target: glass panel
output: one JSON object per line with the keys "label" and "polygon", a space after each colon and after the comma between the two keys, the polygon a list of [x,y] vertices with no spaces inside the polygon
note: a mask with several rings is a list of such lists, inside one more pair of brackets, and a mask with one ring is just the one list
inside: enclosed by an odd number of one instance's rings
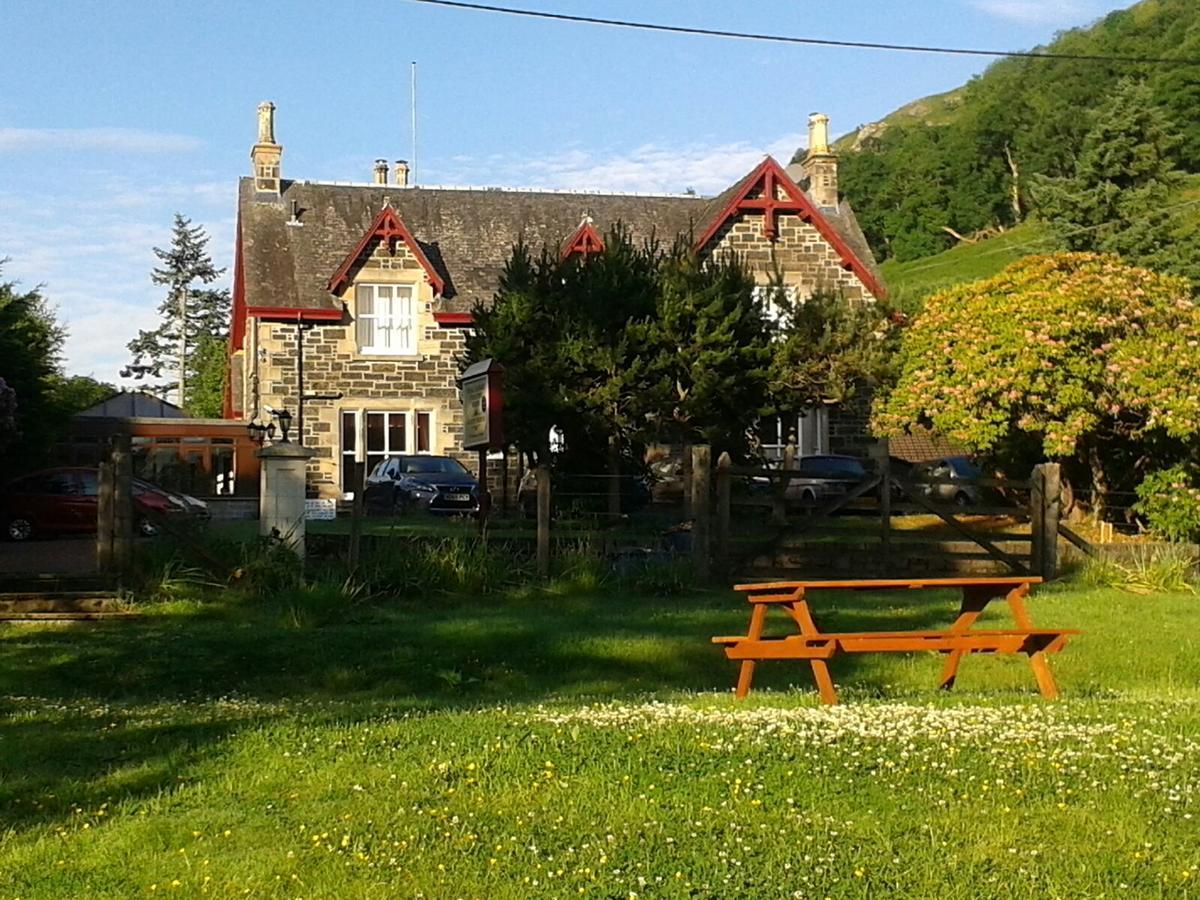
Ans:
{"label": "glass panel", "polygon": [[98,496],[98,477],[97,472],[90,470],[80,470],[78,474],[84,496]]}
{"label": "glass panel", "polygon": [[394,413],[389,415],[388,434],[388,449],[394,453],[401,453],[406,452],[407,446],[406,436],[407,422],[407,415],[403,413]]}
{"label": "glass panel", "polygon": [[381,413],[367,413],[366,446],[368,452],[385,450],[385,415]]}
{"label": "glass panel", "polygon": [[356,412],[342,412],[341,417],[341,434],[342,448],[343,452],[353,453],[356,448]]}
{"label": "glass panel", "polygon": [[430,414],[427,412],[416,412],[416,445],[415,449],[417,453],[426,453],[430,452]]}

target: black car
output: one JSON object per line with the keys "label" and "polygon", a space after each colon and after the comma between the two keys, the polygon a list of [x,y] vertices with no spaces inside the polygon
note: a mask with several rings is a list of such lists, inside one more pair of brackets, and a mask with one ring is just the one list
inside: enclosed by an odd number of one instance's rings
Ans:
{"label": "black car", "polygon": [[389,457],[378,463],[368,476],[364,497],[365,506],[370,512],[399,513],[417,510],[440,514],[475,514],[479,508],[479,485],[477,479],[460,463],[451,457],[423,455],[398,455]]}
{"label": "black car", "polygon": [[797,461],[798,477],[791,480],[785,494],[788,499],[797,499],[806,504],[811,504],[829,499],[846,493],[868,478],[862,459],[848,456],[826,454],[802,457]]}

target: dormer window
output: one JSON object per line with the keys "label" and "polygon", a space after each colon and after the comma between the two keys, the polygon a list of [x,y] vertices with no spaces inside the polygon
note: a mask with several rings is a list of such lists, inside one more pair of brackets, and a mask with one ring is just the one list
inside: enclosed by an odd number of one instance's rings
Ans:
{"label": "dormer window", "polygon": [[360,353],[371,355],[415,355],[417,351],[417,332],[415,310],[414,286],[408,285],[361,284],[355,288],[355,312],[357,341]]}

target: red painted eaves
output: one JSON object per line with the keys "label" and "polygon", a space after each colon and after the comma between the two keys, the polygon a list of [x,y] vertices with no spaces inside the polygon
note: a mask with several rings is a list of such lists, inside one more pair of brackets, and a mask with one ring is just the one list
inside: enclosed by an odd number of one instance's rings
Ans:
{"label": "red painted eaves", "polygon": [[603,251],[605,246],[603,240],[592,224],[589,217],[585,219],[564,245],[560,258],[564,260],[575,254],[581,254],[585,256]]}
{"label": "red painted eaves", "polygon": [[[814,226],[839,257],[842,267],[853,272],[871,295],[881,299],[886,297],[886,292],[869,269],[803,191],[771,156],[767,156],[743,181],[742,186],[712,220],[695,245],[696,250],[702,250],[729,219],[746,212],[760,212],[764,217],[764,234],[768,240],[774,240],[776,217],[779,213],[795,213],[804,221]],[[784,199],[778,198],[779,189],[784,193]],[[758,192],[760,197],[750,197]]]}
{"label": "red painted eaves", "polygon": [[433,287],[436,294],[440,295],[444,289],[444,280],[430,262],[409,230],[390,206],[384,206],[357,244],[349,253],[328,282],[327,289],[334,294],[342,290],[349,278],[350,270],[373,240],[393,241],[402,239],[425,272],[428,281]]}
{"label": "red painted eaves", "polygon": [[254,306],[246,308],[247,316],[264,321],[282,323],[307,322],[337,322],[342,320],[345,314],[342,309],[293,307],[270,307]]}

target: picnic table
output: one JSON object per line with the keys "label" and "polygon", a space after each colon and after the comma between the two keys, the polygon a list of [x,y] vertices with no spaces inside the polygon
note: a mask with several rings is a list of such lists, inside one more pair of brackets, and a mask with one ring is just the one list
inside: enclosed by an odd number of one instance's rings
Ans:
{"label": "picnic table", "polygon": [[[1042,578],[1021,576],[992,577],[772,582],[736,585],[733,590],[746,594],[752,610],[747,635],[712,638],[714,644],[724,645],[727,657],[741,662],[735,697],[742,699],[749,693],[757,661],[787,659],[808,660],[823,704],[836,704],[837,697],[827,662],[839,653],[912,652],[929,650],[948,654],[940,677],[939,688],[952,688],[963,656],[972,653],[1027,654],[1042,696],[1054,700],[1059,693],[1045,656],[1059,651],[1078,630],[1034,628],[1025,601],[1033,585],[1041,583]],[[822,632],[814,621],[806,598],[810,592],[822,590],[915,590],[957,588],[962,590],[960,613],[948,629],[874,632]],[[974,629],[974,624],[991,601],[1002,598],[1007,603],[1016,627],[1009,629]],[[799,632],[782,637],[763,637],[766,614],[769,608],[782,608]]]}

